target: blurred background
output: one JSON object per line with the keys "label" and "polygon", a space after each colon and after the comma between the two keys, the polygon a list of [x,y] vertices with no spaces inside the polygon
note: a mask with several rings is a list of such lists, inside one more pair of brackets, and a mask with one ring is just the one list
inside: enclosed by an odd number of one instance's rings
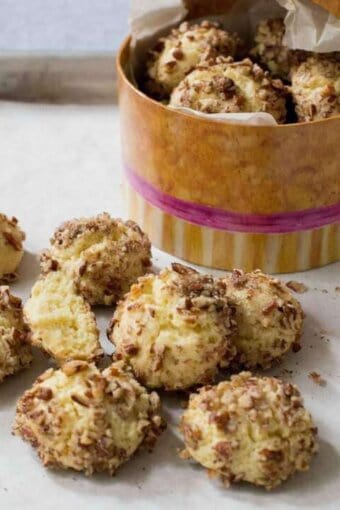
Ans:
{"label": "blurred background", "polygon": [[0,0],[0,51],[5,52],[87,52],[93,53],[110,52],[118,48],[120,42],[127,32],[127,21],[129,5],[129,0]]}
{"label": "blurred background", "polygon": [[113,103],[116,98],[116,78],[114,57],[123,39],[128,34],[128,22],[129,0],[0,0],[0,99],[21,101],[66,103],[70,102],[85,103]]}

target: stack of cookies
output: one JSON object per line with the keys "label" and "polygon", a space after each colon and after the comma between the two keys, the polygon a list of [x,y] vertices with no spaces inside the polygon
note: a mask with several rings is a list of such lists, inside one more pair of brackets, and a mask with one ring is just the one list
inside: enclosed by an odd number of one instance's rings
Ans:
{"label": "stack of cookies", "polygon": [[142,87],[150,96],[174,107],[184,107],[208,114],[216,113],[265,112],[270,113],[279,124],[295,121],[304,122],[327,118],[340,113],[340,62],[337,54],[320,54],[299,50],[291,50],[284,45],[285,26],[282,18],[264,20],[260,22],[254,38],[252,47],[247,49],[238,35],[227,32],[218,23],[207,21],[197,24],[183,23],[157,42],[149,52]]}

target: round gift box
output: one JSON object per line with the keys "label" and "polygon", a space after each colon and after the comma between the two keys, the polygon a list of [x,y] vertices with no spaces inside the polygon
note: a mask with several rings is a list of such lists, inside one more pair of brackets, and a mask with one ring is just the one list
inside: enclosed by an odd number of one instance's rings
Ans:
{"label": "round gift box", "polygon": [[222,122],[198,117],[173,109],[153,100],[137,89],[129,78],[130,60],[130,39],[126,39],[117,58],[123,163],[126,174],[128,213],[149,235],[155,246],[178,257],[199,265],[222,269],[242,268],[247,271],[258,268],[271,273],[294,272],[325,265],[340,259],[340,170],[338,152],[340,125],[340,116],[309,123],[272,126],[259,126]]}

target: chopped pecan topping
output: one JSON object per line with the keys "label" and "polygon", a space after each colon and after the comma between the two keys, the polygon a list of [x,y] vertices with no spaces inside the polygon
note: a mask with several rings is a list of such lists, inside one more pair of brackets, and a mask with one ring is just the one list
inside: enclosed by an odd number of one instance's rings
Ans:
{"label": "chopped pecan topping", "polygon": [[173,57],[177,60],[183,60],[184,56],[184,54],[182,50],[178,48],[176,48],[173,52]]}
{"label": "chopped pecan topping", "polygon": [[124,345],[124,349],[127,354],[132,355],[132,356],[137,354],[139,350],[138,346],[137,346],[134,344],[126,344],[128,345]]}
{"label": "chopped pecan topping", "polygon": [[46,387],[39,387],[35,393],[34,396],[39,399],[41,400],[48,401],[52,399],[53,395],[53,393],[51,389]]}
{"label": "chopped pecan topping", "polygon": [[185,308],[186,310],[190,310],[192,308],[193,304],[191,299],[189,298],[185,298]]}
{"label": "chopped pecan topping", "polygon": [[168,70],[169,71],[173,70],[177,65],[177,61],[175,60],[171,60],[173,61],[168,61],[165,65]]}
{"label": "chopped pecan topping", "polygon": [[87,362],[74,360],[66,363],[62,366],[62,369],[65,374],[69,376],[73,375],[78,372],[79,372],[88,368],[88,364],[86,363]]}
{"label": "chopped pecan topping", "polygon": [[266,458],[266,460],[278,462],[280,462],[283,460],[284,456],[282,451],[280,450],[274,451],[276,450],[263,449],[261,452],[262,456]]}
{"label": "chopped pecan topping", "polygon": [[87,267],[87,263],[85,262],[83,262],[80,266],[78,270],[79,276],[83,276],[85,274]]}
{"label": "chopped pecan topping", "polygon": [[247,277],[243,271],[242,270],[234,269],[232,273],[232,281],[235,287],[241,287],[245,285],[247,281]]}
{"label": "chopped pecan topping", "polygon": [[5,231],[4,233],[3,231],[3,236],[8,244],[12,246],[16,251],[20,251],[22,247],[21,241],[16,239],[11,233]]}
{"label": "chopped pecan topping", "polygon": [[84,407],[89,407],[89,403],[88,400],[81,396],[80,395],[72,394],[71,397],[72,400],[80,405]]}
{"label": "chopped pecan topping", "polygon": [[192,448],[196,449],[198,447],[198,443],[202,438],[202,434],[200,430],[196,428],[195,429],[191,427],[187,424],[183,424],[182,427],[183,432],[186,439]]}
{"label": "chopped pecan topping", "polygon": [[295,353],[299,352],[301,349],[301,345],[298,343],[296,342],[292,344],[292,351]]}
{"label": "chopped pecan topping", "polygon": [[214,447],[215,450],[219,456],[220,457],[226,459],[228,459],[232,454],[232,447],[230,443],[226,441],[219,441]]}
{"label": "chopped pecan topping", "polygon": [[177,263],[172,263],[171,266],[172,270],[179,274],[183,275],[187,275],[196,273],[199,274],[195,270],[187,266]]}
{"label": "chopped pecan topping", "polygon": [[218,428],[223,430],[227,429],[230,420],[230,416],[228,412],[218,413],[212,412],[209,417],[209,423],[215,423]]}
{"label": "chopped pecan topping", "polygon": [[271,302],[262,309],[262,311],[264,315],[268,315],[272,313],[276,308],[277,310],[277,302],[274,300]]}

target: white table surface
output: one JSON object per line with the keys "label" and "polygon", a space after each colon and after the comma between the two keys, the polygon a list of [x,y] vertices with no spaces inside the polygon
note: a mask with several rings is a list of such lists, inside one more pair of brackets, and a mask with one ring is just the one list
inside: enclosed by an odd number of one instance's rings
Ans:
{"label": "white table surface", "polygon": [[[294,279],[306,283],[310,290],[300,297],[307,315],[302,351],[288,356],[283,364],[272,372],[299,384],[319,429],[320,451],[308,473],[298,475],[271,494],[244,484],[226,491],[219,482],[209,480],[203,470],[179,459],[175,450],[181,446],[176,426],[180,410],[177,397],[164,397],[164,414],[169,422],[168,430],[160,439],[153,454],[141,453],[124,466],[113,479],[103,475],[88,478],[73,472],[53,472],[43,468],[32,448],[10,433],[17,399],[49,363],[39,355],[31,368],[0,385],[0,510],[50,510],[79,508],[83,510],[134,509],[153,510],[209,509],[248,510],[252,508],[285,509],[339,509],[340,494],[340,294],[334,290],[340,283],[340,263],[322,269],[294,275]],[[91,215],[106,210],[115,216],[122,216],[124,203],[121,184],[120,149],[117,111],[115,107],[42,106],[0,103],[0,210],[10,215],[16,215],[27,233],[26,252],[22,266],[20,281],[13,285],[13,291],[25,299],[38,273],[36,254],[45,247],[55,227],[63,220],[82,215]],[[113,310],[97,313],[106,348],[104,331]],[[325,387],[318,386],[307,377],[314,369],[328,381]],[[167,265],[172,258],[155,250],[154,259],[157,266]],[[293,370],[292,376],[284,374],[283,369]],[[288,274],[283,279],[292,279]]]}

